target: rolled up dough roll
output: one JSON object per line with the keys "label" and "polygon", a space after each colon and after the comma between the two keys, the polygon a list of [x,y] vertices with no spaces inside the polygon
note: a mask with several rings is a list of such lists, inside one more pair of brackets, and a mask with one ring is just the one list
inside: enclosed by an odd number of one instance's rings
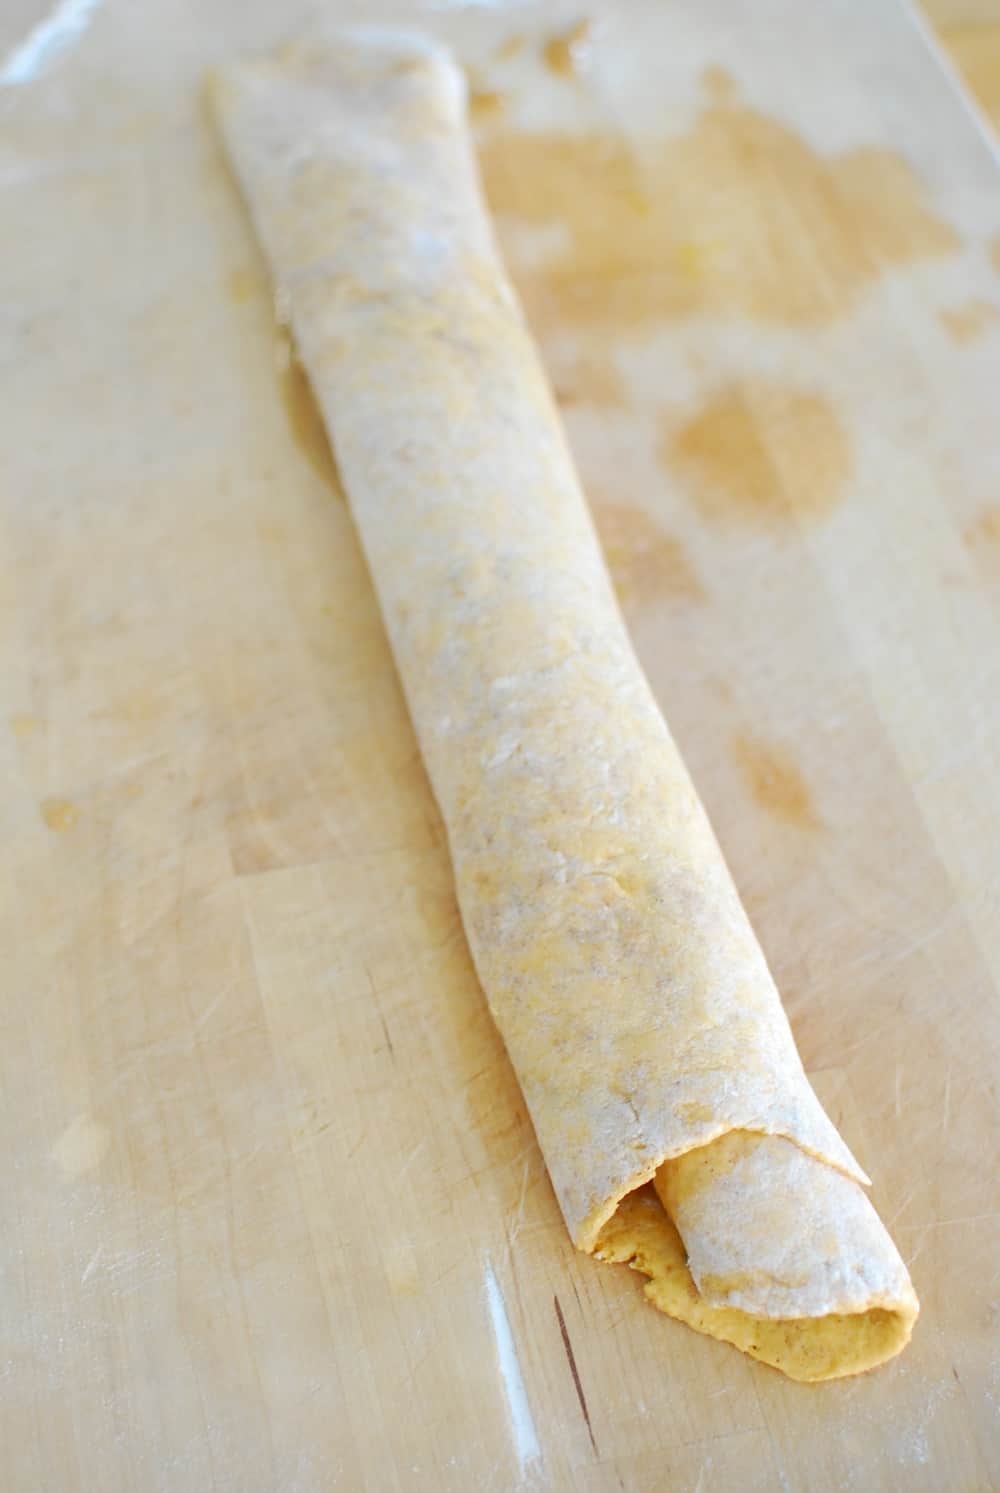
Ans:
{"label": "rolled up dough roll", "polygon": [[908,1340],[918,1308],[905,1266],[863,1192],[867,1179],[824,1112],[806,1079],[778,994],[702,807],[631,647],[544,374],[491,233],[466,129],[463,75],[441,48],[419,37],[356,29],[290,47],[271,60],[227,66],[212,82],[215,113],[327,424],[448,837],[464,925],[485,995],[516,1069],[570,1234],[578,1247],[645,1272],[647,1296],[665,1311],[801,1379],[823,1379],[867,1369],[896,1353]]}

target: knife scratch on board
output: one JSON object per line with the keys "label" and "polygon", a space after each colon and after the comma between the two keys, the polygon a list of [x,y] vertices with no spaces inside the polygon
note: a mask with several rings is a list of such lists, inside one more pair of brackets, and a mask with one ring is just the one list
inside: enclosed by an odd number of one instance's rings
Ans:
{"label": "knife scratch on board", "polygon": [[595,1456],[600,1456],[591,1422],[588,1408],[574,1354],[564,1316],[557,1295],[554,1295],[554,1305],[563,1345],[570,1369],[577,1396]]}

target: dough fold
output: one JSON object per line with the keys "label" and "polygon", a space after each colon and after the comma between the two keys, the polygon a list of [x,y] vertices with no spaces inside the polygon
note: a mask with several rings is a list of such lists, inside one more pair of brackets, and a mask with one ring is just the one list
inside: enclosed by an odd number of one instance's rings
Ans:
{"label": "dough fold", "polygon": [[627,637],[548,385],[490,230],[465,121],[465,82],[446,51],[421,37],[358,28],[288,47],[275,58],[226,66],[211,83],[215,114],[329,431],[448,837],[462,917],[482,987],[516,1069],[570,1234],[580,1249],[631,1263],[651,1277],[646,1292],[664,1310],[802,1379],[823,1378],[867,1368],[900,1350],[918,1310],[905,1268],[862,1189],[867,1180],[808,1085],[781,1002],[705,814]]}

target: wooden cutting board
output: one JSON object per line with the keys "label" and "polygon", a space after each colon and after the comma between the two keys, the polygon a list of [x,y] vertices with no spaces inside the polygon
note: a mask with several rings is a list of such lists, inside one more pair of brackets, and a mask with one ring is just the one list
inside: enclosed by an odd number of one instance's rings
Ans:
{"label": "wooden cutting board", "polygon": [[203,112],[198,83],[211,61],[274,44],[296,18],[258,0],[69,6],[2,64],[3,300],[2,986],[0,1284],[0,1484],[7,1493],[518,1489],[983,1489],[1000,1486],[997,1075],[1000,1070],[1000,176],[994,145],[896,0],[699,0],[607,6],[581,31],[578,5],[409,8],[468,58],[484,167],[505,248],[546,355],[638,648],[707,804],[784,993],[806,1065],[847,1141],[876,1178],[874,1197],[911,1267],[924,1312],[908,1353],[872,1377],[816,1388],[795,1385],[653,1312],[635,1275],[573,1254],[516,1085],[472,973],[454,901],[446,849],[335,470],[304,386],[276,332],[261,261]]}

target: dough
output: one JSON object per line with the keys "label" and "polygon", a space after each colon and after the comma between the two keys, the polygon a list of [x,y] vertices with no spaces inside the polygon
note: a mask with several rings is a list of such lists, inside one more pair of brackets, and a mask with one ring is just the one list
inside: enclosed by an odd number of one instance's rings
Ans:
{"label": "dough", "polygon": [[291,46],[273,59],[227,66],[212,83],[215,113],[330,433],[449,840],[463,921],[483,989],[519,1077],[569,1231],[579,1249],[631,1263],[650,1277],[647,1294],[666,1311],[802,1379],[824,1378],[869,1368],[907,1342],[918,1306],[904,1266],[862,1189],[867,1179],[819,1104],[805,1076],[779,997],[700,802],[630,645],[542,367],[491,235],[466,126],[463,75],[444,50],[420,37],[359,28]]}

